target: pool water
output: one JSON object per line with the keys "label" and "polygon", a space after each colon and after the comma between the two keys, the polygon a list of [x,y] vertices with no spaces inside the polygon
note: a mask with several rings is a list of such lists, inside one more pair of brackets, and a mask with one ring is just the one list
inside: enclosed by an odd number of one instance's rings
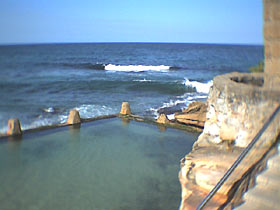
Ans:
{"label": "pool water", "polygon": [[68,127],[56,129],[51,131],[44,131],[24,135],[22,141],[8,140],[0,140],[0,209],[7,210],[19,210],[23,209],[34,210],[56,209],[61,210],[93,210],[167,210],[178,209],[180,198],[180,188],[178,177],[180,159],[191,150],[192,145],[196,139],[198,134],[173,129],[161,130],[154,125],[136,122],[125,122],[117,118],[82,124],[81,128]]}

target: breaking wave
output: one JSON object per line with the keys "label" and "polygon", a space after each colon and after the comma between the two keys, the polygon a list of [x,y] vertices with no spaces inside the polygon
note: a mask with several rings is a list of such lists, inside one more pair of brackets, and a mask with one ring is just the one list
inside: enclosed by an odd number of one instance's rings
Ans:
{"label": "breaking wave", "polygon": [[[41,114],[35,115],[37,116],[32,118],[28,117],[21,117],[21,124],[22,130],[26,130],[40,127],[45,126],[64,123],[67,121],[69,112],[71,109],[75,109],[79,111],[80,115],[81,118],[86,119],[95,117],[103,115],[108,115],[117,113],[119,111],[115,108],[112,108],[104,105],[84,104],[76,107],[74,107],[68,110],[65,109],[61,110],[57,108],[52,107],[44,108],[41,109]],[[2,134],[6,133],[8,128],[6,124],[4,125],[1,124],[0,130],[0,134]],[[7,122],[8,118],[6,119],[1,117],[1,114],[0,117],[1,122]]]}
{"label": "breaking wave", "polygon": [[170,66],[161,65],[157,66],[151,66],[153,65],[148,66],[142,65],[117,65],[109,64],[105,66],[105,70],[109,71],[113,71],[130,72],[137,72],[150,71],[167,72],[169,69],[170,71]]}
{"label": "breaking wave", "polygon": [[186,77],[184,82],[185,86],[193,88],[197,91],[195,92],[204,93],[208,94],[210,89],[213,84],[213,81],[212,80],[207,82],[208,83],[203,83],[196,81],[191,81],[188,79]]}
{"label": "breaking wave", "polygon": [[63,65],[61,66],[66,67],[78,69],[100,70],[112,71],[129,72],[138,72],[151,71],[166,72],[170,70],[176,70],[181,68],[176,66],[154,65],[123,65],[105,64],[101,64],[95,63],[97,64],[87,63],[63,63],[57,65]]}
{"label": "breaking wave", "polygon": [[82,105],[73,109],[77,109],[75,110],[79,111],[81,118],[85,118],[83,119],[95,117],[103,115],[107,115],[114,114],[118,112],[118,110],[104,105],[85,104],[84,104]]}
{"label": "breaking wave", "polygon": [[181,83],[187,88],[193,90],[193,91],[188,90],[188,91],[183,94],[179,96],[176,96],[176,98],[171,99],[167,102],[163,103],[162,106],[156,108],[154,107],[149,109],[147,113],[151,113],[156,119],[158,117],[160,113],[162,113],[166,114],[169,118],[169,119],[173,119],[174,117],[174,113],[178,111],[180,111],[188,106],[191,102],[196,101],[204,101],[207,99],[208,95],[210,89],[213,84],[212,80],[205,83],[200,82],[196,81],[190,81],[189,79],[185,78],[185,80]]}
{"label": "breaking wave", "polygon": [[144,78],[145,79],[133,80],[135,82],[153,82],[153,80],[148,80]]}
{"label": "breaking wave", "polygon": [[170,99],[169,101],[162,104],[162,106],[155,108],[150,108],[147,112],[154,116],[155,119],[158,118],[159,114],[163,113],[167,115],[169,119],[173,119],[174,117],[174,113],[180,111],[188,106],[191,102],[196,101],[204,101],[207,99],[208,95],[209,94],[195,92],[191,93],[185,93],[184,95],[178,96],[174,99]]}

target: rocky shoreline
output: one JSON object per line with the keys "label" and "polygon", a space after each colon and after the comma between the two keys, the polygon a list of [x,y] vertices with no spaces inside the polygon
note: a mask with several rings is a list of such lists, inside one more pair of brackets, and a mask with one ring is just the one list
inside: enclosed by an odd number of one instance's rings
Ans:
{"label": "rocky shoreline", "polygon": [[[180,210],[195,209],[215,186],[258,132],[271,115],[277,106],[280,93],[277,89],[271,89],[272,83],[274,87],[279,87],[279,80],[268,75],[264,74],[250,74],[232,73],[215,77],[213,86],[210,91],[209,97],[207,101],[207,110],[205,126],[203,131],[193,146],[192,152],[186,155],[181,161],[181,169],[179,173],[179,178],[182,190],[182,197]],[[264,168],[266,160],[270,156],[271,150],[276,143],[280,127],[280,114],[277,114],[258,142],[215,195],[204,209],[219,209],[222,207],[227,207],[224,209],[231,209],[242,203],[242,195],[247,189],[253,185],[255,174]]]}
{"label": "rocky shoreline", "polygon": [[175,120],[180,123],[192,126],[203,128],[206,120],[207,107],[207,103],[205,102],[200,101],[196,101],[189,104],[189,106],[181,112],[177,113],[175,113]]}

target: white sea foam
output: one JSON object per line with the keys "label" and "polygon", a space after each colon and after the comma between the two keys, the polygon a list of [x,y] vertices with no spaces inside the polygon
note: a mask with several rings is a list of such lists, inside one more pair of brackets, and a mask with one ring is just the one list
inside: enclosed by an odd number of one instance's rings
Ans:
{"label": "white sea foam", "polygon": [[[157,119],[159,115],[158,110],[165,108],[169,108],[171,107],[178,106],[182,108],[186,108],[191,102],[199,100],[203,100],[207,99],[208,95],[209,94],[203,93],[193,92],[195,93],[185,93],[184,95],[178,96],[174,99],[169,100],[169,102],[167,102],[163,103],[163,105],[157,108],[150,108],[149,110],[153,115],[155,118],[156,119]],[[168,115],[167,115],[169,119],[174,119],[174,114],[170,114]]]}
{"label": "white sea foam", "polygon": [[144,78],[144,79],[138,80],[134,80],[132,81],[139,82],[152,82],[154,80],[148,80]]}
{"label": "white sea foam", "polygon": [[208,94],[211,86],[213,85],[213,81],[212,80],[207,82],[208,83],[203,83],[195,81],[189,81],[186,77],[184,83],[187,86],[197,89],[195,90],[200,93],[204,93]]}
{"label": "white sea foam", "polygon": [[[157,108],[150,108],[149,110],[152,114],[153,115],[156,120],[159,116],[158,110],[165,108],[171,107],[175,106],[179,104],[187,104],[185,105],[189,104],[188,101],[188,99],[182,98],[183,99],[173,100],[168,101],[170,102],[163,103],[163,105]],[[172,120],[173,118],[174,120],[174,114],[170,114],[169,116],[168,114],[168,119]]]}
{"label": "white sea foam", "polygon": [[175,118],[175,114],[170,114],[166,116],[168,117],[167,118],[170,120],[174,120]]}
{"label": "white sea foam", "polygon": [[1,126],[0,130],[0,134],[5,134],[7,132],[8,128],[8,126]]}
{"label": "white sea foam", "polygon": [[153,66],[137,65],[117,65],[109,64],[105,66],[105,70],[109,71],[113,71],[130,72],[137,72],[150,71],[167,72],[170,68],[170,66],[161,65],[157,66]]}
{"label": "white sea foam", "polygon": [[4,117],[0,114],[0,134],[2,134],[6,133],[7,129],[8,125],[7,127],[7,123]]}
{"label": "white sea foam", "polygon": [[54,107],[50,107],[48,108],[44,108],[43,111],[48,113],[52,113],[55,112],[55,108]]}
{"label": "white sea foam", "polygon": [[147,110],[153,115],[151,116],[156,116],[153,118],[157,119],[159,115],[158,113],[158,109],[156,108],[151,108]]}
{"label": "white sea foam", "polygon": [[[55,114],[55,108],[51,107],[47,108],[41,110],[47,113],[53,113],[53,115],[49,115],[47,116],[44,114],[37,115],[39,116],[34,119],[30,120],[31,119],[23,119],[21,124],[22,128],[22,130],[26,130],[40,127],[50,125],[64,123],[66,122],[68,118],[69,110],[64,112]],[[95,117],[103,115],[107,115],[117,113],[117,112],[116,108],[106,107],[108,106],[101,105],[83,104],[83,105],[73,108],[79,111],[81,118],[88,118]],[[7,132],[7,128],[6,124],[4,125],[1,124],[0,133],[1,134],[3,134]]]}
{"label": "white sea foam", "polygon": [[73,109],[77,109],[75,110],[79,111],[81,118],[89,118],[98,116],[105,115],[113,114],[117,112],[118,111],[110,107],[108,107],[104,105],[85,104],[82,105]]}
{"label": "white sea foam", "polygon": [[186,101],[188,100],[183,98],[180,100],[170,100],[169,102],[165,103],[164,102],[162,107],[159,108],[161,108],[172,107],[177,105],[180,104],[188,102]]}
{"label": "white sea foam", "polygon": [[[66,112],[60,113],[57,115],[52,115],[51,117],[47,117],[42,115],[39,115],[37,119],[27,124],[23,124],[22,127],[23,130],[30,129],[43,126],[61,123],[65,123],[67,121],[68,117],[69,111],[64,111]],[[79,113],[81,118],[89,118],[98,116],[102,115],[106,115],[114,113],[114,111],[112,108],[100,105],[87,104],[83,104],[83,105],[76,107],[72,108],[75,109],[80,112]],[[45,109],[44,112],[50,112],[52,113],[56,110],[53,110],[51,106],[50,108]]]}
{"label": "white sea foam", "polygon": [[40,119],[32,121],[31,123],[25,124],[27,123],[22,123],[22,130],[26,130],[35,128],[44,126],[51,125],[56,123],[56,119],[54,118],[41,118],[40,116]]}

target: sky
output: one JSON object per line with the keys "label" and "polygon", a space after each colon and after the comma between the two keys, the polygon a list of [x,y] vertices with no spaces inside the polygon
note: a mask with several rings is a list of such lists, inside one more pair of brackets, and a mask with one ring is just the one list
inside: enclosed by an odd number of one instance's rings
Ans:
{"label": "sky", "polygon": [[168,42],[191,43],[213,43],[244,44],[263,44],[263,39],[262,0],[0,0],[0,44],[33,43],[87,42]]}

